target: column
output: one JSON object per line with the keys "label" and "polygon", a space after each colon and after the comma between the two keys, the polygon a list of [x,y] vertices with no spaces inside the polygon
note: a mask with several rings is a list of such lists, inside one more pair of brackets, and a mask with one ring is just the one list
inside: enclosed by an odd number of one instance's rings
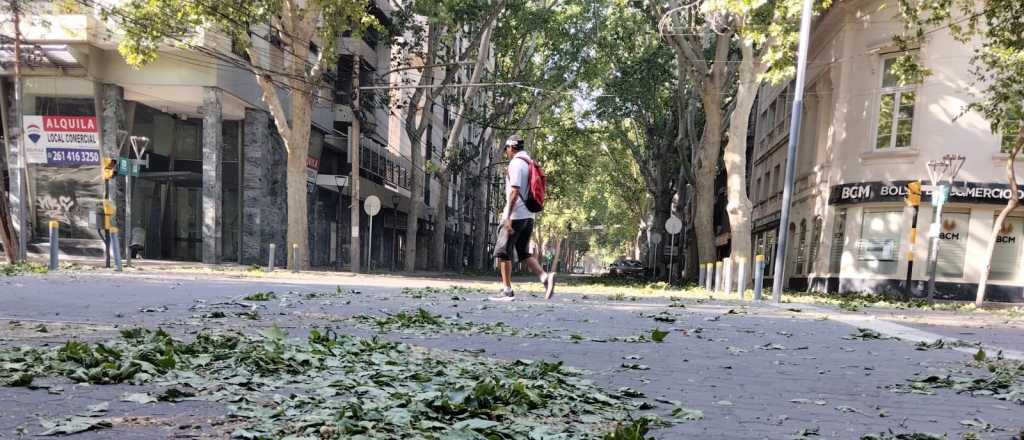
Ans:
{"label": "column", "polygon": [[209,264],[217,264],[221,263],[222,239],[222,171],[223,147],[221,93],[219,89],[207,86],[204,90],[203,104],[202,163],[202,228],[203,232],[202,253],[202,262]]}
{"label": "column", "polygon": [[[115,159],[121,155],[122,140],[127,143],[126,137],[130,134],[125,132],[126,128],[126,118],[124,102],[124,88],[115,84],[101,84],[100,88],[101,112],[100,119],[101,141],[102,156]],[[116,223],[120,230],[121,243],[124,243],[125,231],[125,199],[123,177],[116,177],[108,182],[109,196],[117,208]]]}
{"label": "column", "polygon": [[[8,95],[5,89],[1,91],[4,100],[0,105],[4,105],[7,118],[7,125],[10,132],[6,137],[6,166],[10,177],[8,189],[8,205],[12,227],[17,236],[12,245],[16,251],[20,252],[20,241],[23,236],[23,231],[27,226],[27,219],[22,217],[20,204],[22,200],[22,193],[25,187],[23,171],[20,166],[20,157],[23,146],[23,140],[21,122],[16,114],[15,108],[17,104],[13,95]],[[0,87],[4,86],[4,82],[0,82]],[[26,204],[26,211],[30,208]]]}
{"label": "column", "polygon": [[270,148],[269,117],[266,112],[254,109],[246,109],[244,124],[242,157],[243,170],[242,193],[242,223],[241,227],[242,241],[242,264],[256,264],[265,265],[267,256],[267,243],[262,233],[266,217],[268,199]]}

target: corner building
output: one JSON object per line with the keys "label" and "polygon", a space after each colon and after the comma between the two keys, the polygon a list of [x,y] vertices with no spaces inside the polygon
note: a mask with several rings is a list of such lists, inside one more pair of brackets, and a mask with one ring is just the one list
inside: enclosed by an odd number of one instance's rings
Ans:
{"label": "corner building", "polygon": [[[929,185],[927,162],[951,153],[967,157],[940,220],[936,276],[937,298],[973,300],[994,220],[1009,198],[1004,147],[1017,133],[994,133],[981,114],[963,111],[983,85],[976,85],[969,66],[973,48],[955,41],[945,28],[934,32],[914,51],[931,74],[921,84],[900,84],[893,71],[894,59],[903,54],[892,39],[903,30],[895,1],[838,1],[813,23],[803,109],[803,125],[798,148],[786,267],[788,289],[824,292],[902,293],[910,266],[912,294],[927,296],[930,225],[935,217],[928,190],[924,193],[918,217],[916,243],[910,243],[914,209],[904,204],[906,182],[919,179]],[[771,275],[777,240],[794,83],[763,86],[756,106],[749,193],[754,205],[754,252],[766,255]],[[992,301],[1024,302],[1024,208],[1013,211],[998,236],[987,296]],[[1017,162],[1017,173],[1024,176],[1024,164]]]}

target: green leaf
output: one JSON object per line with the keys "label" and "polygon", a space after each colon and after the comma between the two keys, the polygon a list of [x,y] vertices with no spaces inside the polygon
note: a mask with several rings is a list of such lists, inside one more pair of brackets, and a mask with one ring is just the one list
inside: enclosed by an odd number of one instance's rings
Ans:
{"label": "green leaf", "polygon": [[668,331],[663,331],[657,328],[651,330],[651,339],[656,342],[660,343],[663,342],[669,333]]}
{"label": "green leaf", "polygon": [[987,355],[983,348],[979,348],[977,352],[974,356],[974,360],[978,362],[982,362],[986,360],[987,359]]}
{"label": "green leaf", "polygon": [[469,419],[457,423],[452,426],[452,429],[457,430],[485,430],[501,425],[497,422],[484,419]]}
{"label": "green leaf", "polygon": [[54,419],[50,420],[40,419],[40,422],[45,431],[39,434],[43,436],[64,435],[68,435],[93,430],[109,428],[113,426],[110,420],[105,418],[84,417],[78,416],[72,416],[59,419]]}

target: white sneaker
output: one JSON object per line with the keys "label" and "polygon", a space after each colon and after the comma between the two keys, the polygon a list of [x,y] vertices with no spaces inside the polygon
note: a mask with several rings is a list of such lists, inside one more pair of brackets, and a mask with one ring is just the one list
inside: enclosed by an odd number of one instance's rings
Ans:
{"label": "white sneaker", "polygon": [[489,301],[510,302],[516,300],[516,296],[514,294],[512,295],[503,295],[501,296],[488,298]]}
{"label": "white sneaker", "polygon": [[543,281],[545,288],[545,299],[550,300],[554,294],[555,286],[555,273],[553,272],[547,274]]}

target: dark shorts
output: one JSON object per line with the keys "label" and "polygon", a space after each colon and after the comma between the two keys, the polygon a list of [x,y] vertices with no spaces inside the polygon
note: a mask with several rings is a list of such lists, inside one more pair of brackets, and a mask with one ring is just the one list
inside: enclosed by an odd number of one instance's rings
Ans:
{"label": "dark shorts", "polygon": [[494,258],[503,261],[509,261],[513,260],[513,252],[515,253],[517,261],[522,261],[530,257],[529,247],[534,223],[533,219],[511,220],[512,232],[500,225],[495,246]]}

